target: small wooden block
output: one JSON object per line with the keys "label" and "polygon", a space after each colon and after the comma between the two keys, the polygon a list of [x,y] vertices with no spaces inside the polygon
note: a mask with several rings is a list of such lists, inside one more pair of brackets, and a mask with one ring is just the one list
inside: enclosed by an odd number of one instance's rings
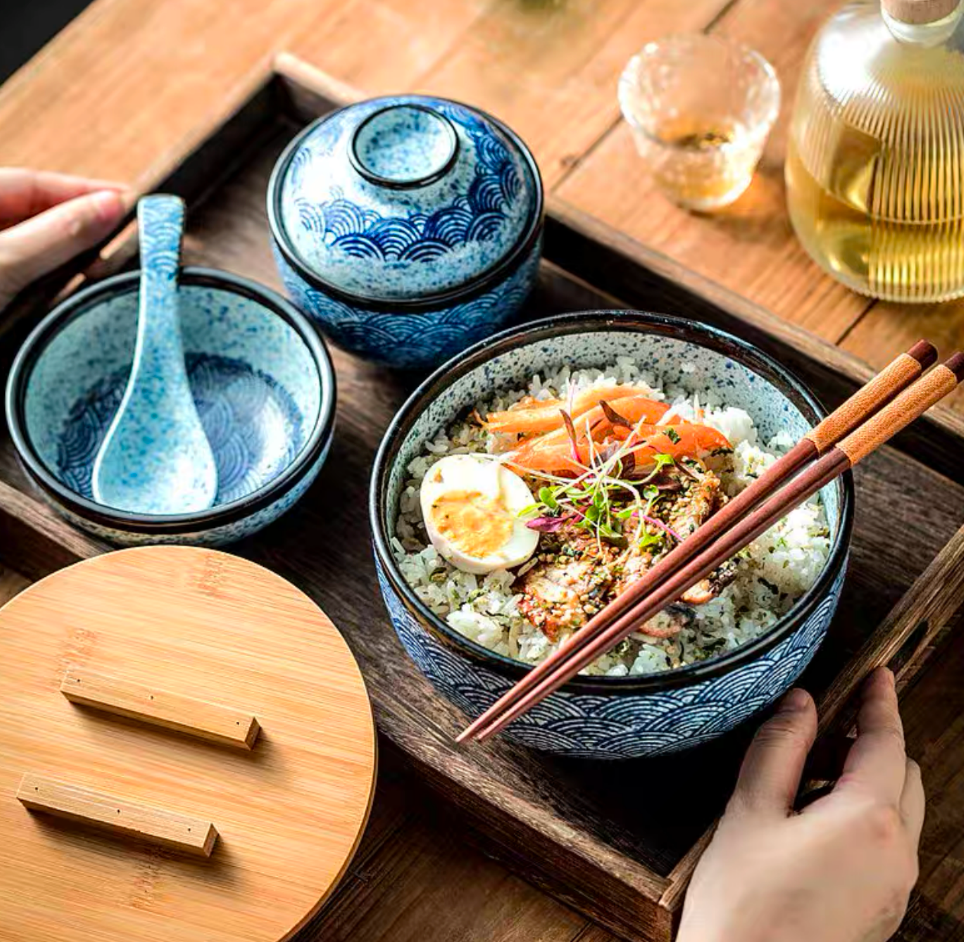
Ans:
{"label": "small wooden block", "polygon": [[27,773],[20,783],[17,798],[26,808],[102,828],[195,856],[209,857],[219,834],[213,824],[198,818],[137,804],[90,789]]}
{"label": "small wooden block", "polygon": [[72,667],[66,673],[61,684],[61,692],[72,702],[164,727],[222,744],[251,749],[260,732],[260,725],[253,715],[216,704],[130,682],[123,679]]}

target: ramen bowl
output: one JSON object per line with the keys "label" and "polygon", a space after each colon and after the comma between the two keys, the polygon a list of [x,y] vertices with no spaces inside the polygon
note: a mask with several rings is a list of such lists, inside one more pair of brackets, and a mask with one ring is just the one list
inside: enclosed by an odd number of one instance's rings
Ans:
{"label": "ramen bowl", "polygon": [[[530,388],[533,375],[552,376],[561,368],[592,369],[630,358],[644,374],[658,378],[665,388],[675,387],[746,410],[765,441],[783,432],[791,441],[805,434],[825,413],[811,392],[781,365],[752,345],[714,328],[658,314],[605,311],[562,315],[502,333],[440,368],[415,391],[393,420],[381,444],[374,467],[370,495],[370,516],[380,586],[391,620],[404,648],[432,684],[470,718],[477,717],[532,668],[459,629],[460,619],[438,613],[428,604],[429,592],[412,584],[399,531],[400,509],[415,460],[429,451],[441,452],[440,433],[501,391]],[[578,676],[509,725],[504,733],[524,745],[560,755],[605,759],[657,756],[697,746],[723,735],[774,702],[799,677],[824,639],[839,600],[845,572],[853,518],[853,483],[847,474],[820,491],[826,518],[826,555],[811,584],[785,613],[739,645],[676,668]]]}

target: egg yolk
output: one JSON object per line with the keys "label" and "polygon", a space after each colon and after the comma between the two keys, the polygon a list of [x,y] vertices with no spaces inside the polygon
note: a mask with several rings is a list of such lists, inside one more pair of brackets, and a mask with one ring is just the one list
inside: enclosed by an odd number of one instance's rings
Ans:
{"label": "egg yolk", "polygon": [[439,533],[466,555],[481,558],[493,555],[503,548],[512,536],[514,524],[513,518],[501,503],[488,497],[477,491],[461,490],[446,492],[433,502],[432,515]]}

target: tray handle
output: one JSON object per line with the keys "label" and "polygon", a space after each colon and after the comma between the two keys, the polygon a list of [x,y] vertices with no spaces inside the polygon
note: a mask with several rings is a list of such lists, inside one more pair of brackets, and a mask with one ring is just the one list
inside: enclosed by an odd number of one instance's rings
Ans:
{"label": "tray handle", "polygon": [[16,797],[26,808],[95,827],[195,856],[210,857],[219,834],[212,823],[199,818],[138,804],[91,789],[28,773],[23,776]]}
{"label": "tray handle", "polygon": [[122,678],[71,666],[64,675],[60,689],[64,696],[72,702],[173,730],[221,744],[251,750],[259,734],[260,725],[255,717],[249,713],[213,703],[131,682]]}
{"label": "tray handle", "polygon": [[833,728],[850,728],[856,713],[854,697],[865,678],[878,666],[890,666],[895,672],[899,690],[908,684],[917,674],[934,649],[936,640],[948,627],[964,602],[964,526],[955,534],[862,646],[847,670],[825,694],[818,705],[819,719],[818,734],[823,734]]}
{"label": "tray handle", "polygon": [[955,534],[862,646],[844,673],[824,695],[818,705],[818,737],[809,757],[798,802],[802,804],[811,802],[830,789],[843,764],[856,730],[855,724],[858,707],[858,691],[865,678],[877,667],[888,666],[893,670],[899,692],[916,677],[936,648],[940,637],[949,630],[954,616],[964,603],[964,526]]}
{"label": "tray handle", "polygon": [[[830,787],[850,744],[849,734],[852,730],[857,711],[855,695],[870,672],[880,666],[889,666],[895,670],[899,691],[912,680],[935,649],[937,640],[949,627],[964,602],[964,530],[963,526],[954,535],[861,647],[847,669],[818,702],[818,736],[805,770],[798,802],[812,801]],[[658,903],[677,917],[692,873],[713,836],[718,822],[714,822],[668,875],[668,887]]]}

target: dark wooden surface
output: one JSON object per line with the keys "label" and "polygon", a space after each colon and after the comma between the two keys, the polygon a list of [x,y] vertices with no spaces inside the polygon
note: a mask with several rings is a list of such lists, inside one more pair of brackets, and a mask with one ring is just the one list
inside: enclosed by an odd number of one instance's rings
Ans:
{"label": "dark wooden surface", "polygon": [[[602,765],[545,758],[501,741],[467,750],[454,749],[450,738],[462,725],[462,716],[435,694],[404,655],[378,603],[373,604],[375,582],[368,537],[366,498],[369,468],[379,436],[417,378],[394,376],[333,350],[339,381],[338,436],[317,484],[284,520],[235,549],[286,575],[316,598],[347,636],[369,682],[381,730],[451,802],[467,811],[517,870],[624,935],[665,938],[669,924],[655,903],[670,886],[669,876],[722,807],[748,732],[743,730],[695,754],[661,760]],[[808,675],[808,685],[819,692],[829,682],[956,529],[964,512],[964,489],[905,454],[886,448],[857,469],[859,499],[850,578],[831,636]],[[190,217],[184,261],[227,269],[278,286],[269,248],[264,207],[265,184],[275,157],[298,125],[280,118],[267,134],[253,121],[234,122],[228,130],[240,140],[256,129],[260,143],[226,184],[214,190]],[[525,316],[620,303],[549,264]],[[636,305],[673,311],[672,289],[642,281],[633,291]],[[204,173],[185,165],[178,178],[187,183],[224,168],[224,148],[206,148],[197,159]],[[18,488],[26,486],[8,441],[0,442],[0,478]],[[546,251],[563,259],[572,247],[559,230]],[[671,808],[650,798],[653,781],[661,793],[675,796]],[[70,550],[84,556],[99,548],[80,539]]]}
{"label": "dark wooden surface", "polygon": [[[283,521],[235,549],[284,574],[315,597],[345,633],[369,681],[380,729],[417,772],[482,829],[481,844],[501,855],[526,878],[630,938],[666,938],[670,915],[655,904],[673,885],[680,863],[721,808],[747,735],[745,730],[697,753],[663,760],[601,765],[548,759],[500,741],[462,751],[450,741],[463,718],[433,692],[404,655],[377,600],[368,539],[366,498],[369,469],[379,436],[417,378],[392,376],[334,350],[339,379],[339,431],[333,451],[315,487]],[[858,509],[851,568],[844,600],[828,641],[806,678],[815,693],[823,690],[957,528],[964,516],[964,488],[916,460],[912,441],[909,453],[886,448],[858,468]],[[265,94],[179,170],[170,184],[196,195],[217,176],[239,164],[238,172],[190,214],[185,262],[226,268],[277,286],[266,230],[264,188],[272,162],[298,125],[285,117],[264,125],[278,101]],[[695,309],[687,310],[685,294],[665,280],[641,274],[628,257],[591,269],[582,260],[578,274],[601,283],[603,292],[566,273],[551,260],[574,265],[586,238],[570,220],[553,224],[547,246],[550,260],[525,316],[621,304],[612,293],[626,294],[636,306],[719,319],[703,297]],[[399,916],[390,914],[405,894],[391,889],[406,881],[406,866],[427,867],[424,851],[437,832],[425,822],[411,824],[411,853],[383,835],[376,819],[370,834],[374,887],[349,885],[321,917],[317,937],[349,937],[362,919],[371,919],[369,937],[393,938]],[[20,494],[27,487],[8,440],[0,444],[0,537],[17,548],[22,569],[33,576],[103,549]],[[450,899],[478,863],[464,863],[456,840],[408,889],[431,904]],[[597,938],[570,910],[545,902],[496,867],[487,888],[507,879],[506,898],[542,904],[553,929],[545,938]],[[928,685],[917,684],[908,694],[909,721],[924,749],[937,731],[919,717],[936,711],[945,728],[956,728],[943,705],[927,697]],[[805,349],[795,354],[794,366],[807,365],[820,393],[836,399],[846,388],[846,364],[814,364]],[[943,902],[927,898],[916,904],[908,932],[941,918],[941,932],[957,929]],[[960,856],[957,844],[943,831],[934,837],[940,860],[926,882],[945,880]],[[950,781],[934,803],[953,822],[960,823],[964,801]],[[499,920],[484,895],[464,900],[468,910],[497,937]],[[964,763],[945,740],[929,761],[952,778]],[[461,923],[450,914],[432,929],[440,939],[458,934]],[[403,931],[416,938],[426,924],[415,919]],[[651,800],[654,782],[671,803]],[[433,895],[430,879],[444,874],[443,886]],[[317,96],[302,95],[302,107],[318,106]],[[253,134],[258,143],[252,152],[242,146]],[[952,907],[957,899],[952,886],[944,892]],[[957,646],[938,665],[955,661]],[[545,930],[532,922],[531,938]]]}

